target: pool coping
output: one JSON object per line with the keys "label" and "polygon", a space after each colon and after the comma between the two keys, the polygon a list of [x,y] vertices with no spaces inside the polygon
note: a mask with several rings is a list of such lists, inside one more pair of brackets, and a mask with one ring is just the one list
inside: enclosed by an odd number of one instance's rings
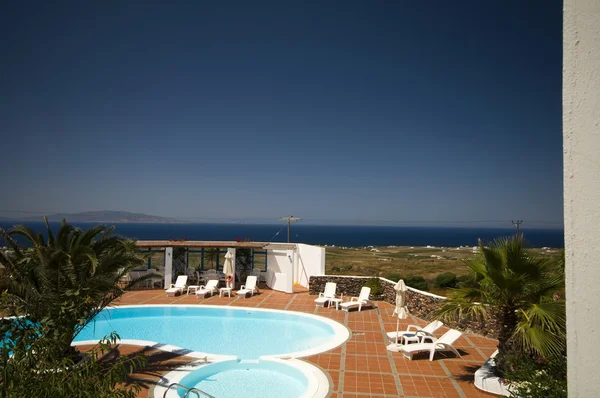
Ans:
{"label": "pool coping", "polygon": [[[260,356],[256,359],[291,359],[307,357],[329,351],[338,347],[350,339],[351,333],[349,329],[344,325],[334,320],[317,315],[294,311],[275,309],[254,308],[231,306],[227,306],[227,310],[270,312],[287,314],[291,314],[320,321],[330,326],[334,331],[333,338],[328,342],[320,345],[314,348],[295,352]],[[133,339],[121,339],[117,343],[138,346],[147,346],[164,351],[187,356],[192,358],[201,359],[218,359],[222,357],[233,357],[238,358],[240,356],[219,354],[213,354],[204,352],[196,351],[173,345],[152,341]],[[110,311],[114,310],[132,308],[166,307],[169,308],[213,308],[223,310],[224,306],[216,305],[172,304],[149,304],[145,305],[133,305],[111,306],[104,308]],[[82,340],[84,341],[72,342],[71,346],[95,345],[101,340]]]}

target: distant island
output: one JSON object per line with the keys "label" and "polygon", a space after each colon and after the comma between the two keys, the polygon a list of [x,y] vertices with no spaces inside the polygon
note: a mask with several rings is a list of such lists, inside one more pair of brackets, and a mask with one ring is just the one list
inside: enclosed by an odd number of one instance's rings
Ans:
{"label": "distant island", "polygon": [[[61,213],[47,216],[49,221],[62,221],[62,219],[66,219],[69,223],[76,222],[114,223],[185,223],[187,222],[173,218],[169,218],[139,213],[134,213],[122,211],[86,211],[88,212],[72,213]],[[43,221],[43,216],[30,216],[28,217],[19,217],[17,221]]]}

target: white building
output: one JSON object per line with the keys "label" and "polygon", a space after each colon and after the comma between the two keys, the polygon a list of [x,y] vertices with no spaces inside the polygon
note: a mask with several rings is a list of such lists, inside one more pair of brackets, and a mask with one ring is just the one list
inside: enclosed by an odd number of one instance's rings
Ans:
{"label": "white building", "polygon": [[164,251],[164,284],[166,289],[174,279],[173,270],[173,247],[181,247],[192,249],[217,248],[226,249],[232,255],[231,260],[235,264],[236,249],[245,248],[266,252],[265,266],[266,270],[264,277],[268,286],[272,289],[292,294],[294,285],[298,285],[307,288],[310,276],[325,275],[325,248],[316,246],[298,243],[236,242],[212,241],[138,241],[136,245],[142,249],[159,248]]}

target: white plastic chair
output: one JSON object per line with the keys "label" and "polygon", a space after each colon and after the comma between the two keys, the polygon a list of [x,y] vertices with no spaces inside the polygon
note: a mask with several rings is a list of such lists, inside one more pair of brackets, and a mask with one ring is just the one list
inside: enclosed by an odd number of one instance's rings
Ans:
{"label": "white plastic chair", "polygon": [[217,289],[219,281],[215,279],[211,280],[210,280],[205,284],[207,285],[201,285],[197,291],[196,290],[196,295],[198,298],[202,297],[206,297],[207,294],[212,295],[217,292]]}
{"label": "white plastic chair", "polygon": [[339,305],[343,310],[348,311],[352,308],[357,307],[359,312],[360,312],[363,305],[369,304],[369,300],[371,288],[369,287],[363,286],[358,297],[351,297],[350,301],[344,302]]}
{"label": "white plastic chair", "polygon": [[332,300],[330,299],[334,299],[335,297],[337,285],[335,282],[327,282],[325,286],[324,292],[319,292],[319,297],[314,300],[317,306],[324,306]]}
{"label": "white plastic chair", "polygon": [[[450,351],[460,358],[460,353],[452,346],[460,337],[463,334],[457,330],[451,329],[438,339],[430,336],[424,336],[421,343],[404,345],[402,346],[401,350],[405,356],[412,360],[414,352],[430,351],[430,355],[429,360],[432,361],[436,352]],[[425,340],[431,340],[431,342],[425,342]]]}
{"label": "white plastic chair", "polygon": [[246,297],[247,294],[250,293],[250,296],[253,296],[254,292],[258,292],[258,289],[256,285],[257,283],[257,277],[255,276],[247,276],[246,283],[240,287],[240,290],[236,291],[238,295]]}
{"label": "white plastic chair", "polygon": [[421,327],[417,325],[409,325],[405,331],[398,331],[388,332],[387,336],[390,342],[394,342],[398,345],[398,342],[403,340],[407,343],[412,342],[417,342],[421,341],[423,336],[433,336],[433,333],[443,325],[442,321],[436,320],[421,328]]}
{"label": "white plastic chair", "polygon": [[178,275],[177,279],[175,284],[170,284],[170,286],[166,291],[167,296],[174,296],[178,293],[180,293],[181,294],[186,287],[187,283],[188,276],[186,275]]}

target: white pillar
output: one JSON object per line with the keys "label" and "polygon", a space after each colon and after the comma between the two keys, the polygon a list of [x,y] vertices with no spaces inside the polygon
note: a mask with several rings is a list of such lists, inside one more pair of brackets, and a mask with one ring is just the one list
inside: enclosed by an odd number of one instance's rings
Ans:
{"label": "white pillar", "polygon": [[288,265],[284,260],[285,268],[285,272],[286,276],[285,293],[293,293],[294,278],[294,274],[296,270],[297,257],[295,249],[287,249],[287,255]]}
{"label": "white pillar", "polygon": [[168,246],[165,250],[165,259],[164,274],[165,272],[164,278],[165,276],[164,283],[165,289],[169,289],[171,282],[172,284],[172,270],[173,252],[173,248]]}
{"label": "white pillar", "polygon": [[600,355],[600,346],[596,343],[600,338],[600,307],[598,299],[598,290],[600,286],[600,269],[597,262],[600,257],[600,148],[600,2],[596,0],[564,0],[563,43],[563,129],[564,173],[564,212],[565,234],[567,317],[568,397],[596,397],[600,389],[600,373],[597,366]]}

